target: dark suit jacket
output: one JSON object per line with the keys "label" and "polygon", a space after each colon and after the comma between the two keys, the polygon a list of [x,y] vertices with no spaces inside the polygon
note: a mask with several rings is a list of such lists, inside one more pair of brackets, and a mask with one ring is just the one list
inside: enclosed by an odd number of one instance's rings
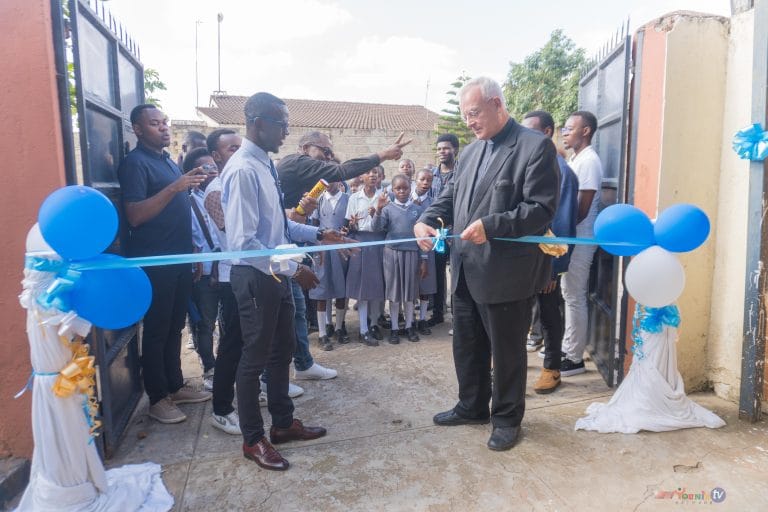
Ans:
{"label": "dark suit jacket", "polygon": [[550,262],[536,244],[492,240],[496,237],[517,237],[543,234],[552,221],[558,204],[560,183],[559,171],[554,144],[542,134],[525,128],[511,120],[513,124],[506,138],[498,143],[486,173],[471,192],[486,141],[477,140],[465,148],[453,178],[419,220],[433,227],[439,227],[438,216],[448,225],[453,225],[453,234],[459,234],[475,220],[481,219],[489,242],[478,245],[455,238],[451,250],[451,291],[455,293],[459,275],[463,269],[469,291],[476,302],[490,304],[515,301],[530,297],[542,289],[550,277]]}

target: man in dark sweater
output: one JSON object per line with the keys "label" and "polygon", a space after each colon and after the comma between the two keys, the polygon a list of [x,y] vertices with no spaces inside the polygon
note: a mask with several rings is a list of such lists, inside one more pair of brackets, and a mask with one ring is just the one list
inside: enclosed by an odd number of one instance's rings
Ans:
{"label": "man in dark sweater", "polygon": [[411,142],[410,139],[402,143],[403,133],[398,137],[394,144],[376,153],[363,157],[351,159],[341,163],[335,163],[332,159],[334,155],[332,142],[327,135],[316,131],[306,133],[300,138],[297,153],[287,156],[280,160],[277,169],[284,196],[284,203],[287,208],[296,206],[304,193],[308,192],[321,178],[329,182],[340,182],[362,175],[386,160],[399,160],[403,153],[402,148]]}

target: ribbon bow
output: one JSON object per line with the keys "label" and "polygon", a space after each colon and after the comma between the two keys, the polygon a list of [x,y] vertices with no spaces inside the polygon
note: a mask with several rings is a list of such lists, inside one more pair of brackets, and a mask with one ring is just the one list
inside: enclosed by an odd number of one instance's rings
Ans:
{"label": "ribbon bow", "polygon": [[441,225],[441,227],[437,229],[437,235],[434,239],[433,251],[443,254],[446,250],[446,243],[445,241],[448,235],[448,230],[445,226],[442,218],[437,218]]}
{"label": "ribbon bow", "polygon": [[681,320],[678,308],[674,305],[670,305],[658,308],[647,307],[637,304],[635,310],[633,318],[633,326],[632,335],[634,343],[632,349],[633,354],[639,359],[643,359],[645,355],[642,349],[643,340],[640,334],[641,330],[652,333],[660,333],[665,325],[673,327],[678,327]]}
{"label": "ribbon bow", "polygon": [[764,161],[768,156],[768,132],[763,130],[759,122],[754,124],[737,132],[733,137],[732,146],[734,150],[741,159],[747,159],[753,161]]}
{"label": "ribbon bow", "polygon": [[72,361],[60,371],[58,377],[54,383],[53,391],[56,396],[64,398],[78,392],[84,394],[83,408],[92,442],[97,430],[101,425],[101,421],[95,419],[99,411],[98,400],[95,395],[95,380],[96,372],[94,356],[89,356],[89,346],[81,341],[74,341],[69,346],[72,351]]}
{"label": "ribbon bow", "polygon": [[67,266],[60,266],[58,275],[47,289],[38,296],[37,301],[42,307],[46,309],[55,308],[63,312],[67,312],[72,309],[70,304],[69,293],[74,287],[81,275],[81,272],[72,269]]}
{"label": "ribbon bow", "polygon": [[67,397],[77,392],[88,394],[95,385],[95,376],[96,370],[94,366],[94,357],[88,355],[88,346],[80,342],[73,342],[71,347],[73,354],[71,362],[59,372],[59,376],[56,380],[53,387],[54,394],[59,397]]}

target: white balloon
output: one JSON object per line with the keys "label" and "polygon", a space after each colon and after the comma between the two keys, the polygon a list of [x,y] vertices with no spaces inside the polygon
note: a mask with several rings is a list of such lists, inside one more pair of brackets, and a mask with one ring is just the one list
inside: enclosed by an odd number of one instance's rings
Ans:
{"label": "white balloon", "polygon": [[676,301],[683,291],[685,284],[685,276],[683,266],[674,254],[658,246],[651,246],[633,257],[627,268],[625,275],[625,285],[628,292],[638,303],[648,307],[664,307]]}
{"label": "white balloon", "polygon": [[46,242],[43,237],[38,223],[35,223],[29,231],[26,238],[26,252],[30,253],[34,252],[51,253],[56,253]]}

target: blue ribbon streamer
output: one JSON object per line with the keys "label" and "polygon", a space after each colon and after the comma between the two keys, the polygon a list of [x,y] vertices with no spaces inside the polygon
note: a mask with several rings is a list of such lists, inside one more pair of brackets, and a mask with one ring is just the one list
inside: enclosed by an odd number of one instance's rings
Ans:
{"label": "blue ribbon streamer", "polygon": [[768,131],[764,131],[759,123],[754,124],[737,132],[734,136],[732,142],[732,146],[734,150],[741,159],[756,161],[764,161],[768,156]]}
{"label": "blue ribbon streamer", "polygon": [[660,333],[665,325],[673,327],[678,327],[681,321],[679,310],[676,305],[670,305],[659,308],[646,307],[637,303],[633,317],[633,325],[632,336],[634,343],[632,349],[633,355],[639,359],[643,359],[645,355],[642,349],[643,341],[639,331],[643,330],[652,333]]}
{"label": "blue ribbon streamer", "polygon": [[14,394],[14,399],[17,399],[23,395],[27,390],[31,390],[33,388],[34,376],[56,376],[60,373],[56,372],[38,372],[33,369],[24,387],[15,395]]}

